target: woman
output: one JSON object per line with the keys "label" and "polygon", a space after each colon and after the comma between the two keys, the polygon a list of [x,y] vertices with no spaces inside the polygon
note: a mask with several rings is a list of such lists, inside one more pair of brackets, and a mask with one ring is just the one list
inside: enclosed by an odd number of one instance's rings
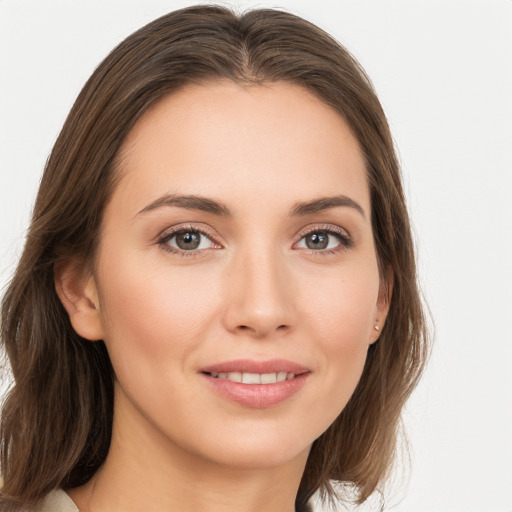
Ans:
{"label": "woman", "polygon": [[392,460],[401,408],[420,376],[426,353],[426,334],[416,279],[413,247],[397,161],[385,116],[366,75],[345,49],[318,28],[292,14],[261,9],[238,16],[226,8],[202,6],[173,12],[147,25],[123,41],[92,74],[71,111],[45,168],[25,249],[2,305],[2,336],[16,380],[1,413],[2,510],[201,510],[308,510],[310,497],[317,491],[333,497],[332,481],[341,483],[341,499],[354,491],[360,504],[384,481]]}

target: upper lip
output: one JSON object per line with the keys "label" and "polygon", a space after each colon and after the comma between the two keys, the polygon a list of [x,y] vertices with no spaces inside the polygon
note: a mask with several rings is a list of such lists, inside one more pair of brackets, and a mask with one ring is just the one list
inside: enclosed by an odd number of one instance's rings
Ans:
{"label": "upper lip", "polygon": [[234,372],[264,374],[284,372],[298,374],[309,372],[310,369],[302,365],[292,361],[281,359],[274,359],[262,361],[247,359],[237,359],[213,364],[209,366],[199,369],[203,373],[227,373]]}

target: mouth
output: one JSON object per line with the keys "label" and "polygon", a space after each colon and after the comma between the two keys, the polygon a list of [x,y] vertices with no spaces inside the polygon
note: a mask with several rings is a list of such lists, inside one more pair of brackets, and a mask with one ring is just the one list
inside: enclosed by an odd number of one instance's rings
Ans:
{"label": "mouth", "polygon": [[297,374],[290,372],[281,371],[283,372],[267,373],[259,374],[261,373],[239,372],[204,372],[205,374],[217,379],[226,380],[237,383],[241,383],[250,385],[267,384],[274,384],[278,382],[283,382],[295,378]]}
{"label": "mouth", "polygon": [[210,367],[204,368],[199,372],[213,391],[224,398],[243,406],[258,409],[274,406],[294,396],[305,384],[311,374],[311,370],[299,364],[285,360],[256,361],[252,360],[237,360],[217,364]]}

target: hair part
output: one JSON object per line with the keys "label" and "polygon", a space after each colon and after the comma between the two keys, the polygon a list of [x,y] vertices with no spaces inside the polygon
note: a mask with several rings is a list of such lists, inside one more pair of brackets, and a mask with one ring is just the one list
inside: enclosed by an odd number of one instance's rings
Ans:
{"label": "hair part", "polygon": [[397,158],[386,118],[368,77],[352,56],[340,44],[316,26],[290,13],[267,9],[255,10],[239,15],[224,7],[196,6],[169,13],[130,35],[105,58],[84,86],[70,112],[46,164],[23,254],[2,302],[1,337],[11,364],[15,383],[4,402],[0,428],[0,460],[4,482],[0,494],[1,510],[14,511],[40,499],[54,488],[84,485],[102,464],[109,450],[112,426],[114,373],[104,343],[87,341],[75,333],[54,288],[54,265],[62,258],[76,255],[91,262],[100,236],[103,212],[122,169],[121,144],[139,118],[163,97],[187,85],[229,80],[239,83],[263,84],[283,81],[304,87],[338,112],[345,119],[359,143],[365,159],[372,209],[372,225],[381,276],[393,270],[393,291],[387,320],[379,341],[370,346],[363,374],[354,394],[338,418],[313,445],[297,495],[297,510],[305,510],[310,497],[318,490],[329,496],[335,495],[330,480],[346,483],[357,490],[357,501],[362,503],[375,491],[388,473],[393,458],[401,408],[419,379],[427,356],[428,338],[417,281],[413,243]]}

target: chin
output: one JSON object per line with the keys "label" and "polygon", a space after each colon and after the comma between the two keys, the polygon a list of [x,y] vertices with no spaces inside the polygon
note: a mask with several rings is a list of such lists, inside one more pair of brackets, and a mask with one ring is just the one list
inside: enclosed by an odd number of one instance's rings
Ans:
{"label": "chin", "polygon": [[203,446],[202,456],[219,465],[240,469],[272,468],[286,465],[299,460],[305,463],[314,439],[295,437],[289,433],[279,435],[275,428],[266,433],[262,431],[248,431],[242,435],[231,435],[226,432],[222,435],[210,436],[208,446]]}

